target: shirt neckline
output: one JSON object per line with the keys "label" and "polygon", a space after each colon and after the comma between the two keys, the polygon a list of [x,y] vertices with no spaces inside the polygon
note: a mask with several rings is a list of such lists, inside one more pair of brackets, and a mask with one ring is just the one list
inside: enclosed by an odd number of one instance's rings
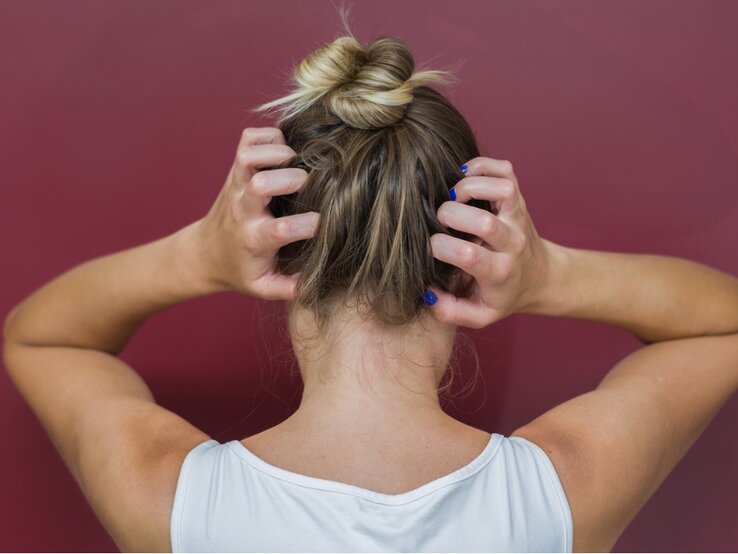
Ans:
{"label": "shirt neckline", "polygon": [[491,433],[489,441],[481,452],[469,463],[450,473],[435,479],[412,490],[397,494],[387,494],[342,482],[305,475],[272,465],[259,457],[238,440],[227,441],[226,446],[243,460],[256,469],[281,480],[305,487],[347,494],[382,504],[393,505],[401,505],[420,498],[441,488],[461,481],[477,473],[490,462],[499,448],[504,436],[497,433]]}

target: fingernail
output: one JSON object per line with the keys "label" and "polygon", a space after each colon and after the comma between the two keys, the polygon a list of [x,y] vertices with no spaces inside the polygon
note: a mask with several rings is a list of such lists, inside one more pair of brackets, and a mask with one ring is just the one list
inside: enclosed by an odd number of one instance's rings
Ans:
{"label": "fingernail", "polygon": [[423,295],[423,300],[425,304],[430,306],[435,304],[437,301],[437,297],[432,291],[428,290],[426,290]]}
{"label": "fingernail", "polygon": [[449,193],[451,200],[456,200],[456,193],[454,189],[454,187],[452,187],[449,191]]}
{"label": "fingernail", "polygon": [[466,173],[468,170],[467,164],[462,164],[460,167],[461,172]]}

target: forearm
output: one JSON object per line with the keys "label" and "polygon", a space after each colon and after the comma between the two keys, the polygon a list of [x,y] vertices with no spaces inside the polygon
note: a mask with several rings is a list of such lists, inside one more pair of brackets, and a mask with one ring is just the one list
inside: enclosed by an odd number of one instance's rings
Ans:
{"label": "forearm", "polygon": [[738,278],[696,262],[669,256],[605,252],[565,247],[546,240],[551,260],[550,277],[533,312],[547,315],[580,318],[614,325],[626,329],[646,343],[693,336],[726,334],[738,332]]}
{"label": "forearm", "polygon": [[6,322],[5,340],[35,346],[70,346],[100,350],[114,354],[119,353],[140,325],[151,315],[183,301],[221,290],[201,277],[198,269],[200,261],[198,251],[191,243],[193,224],[168,236],[146,244],[91,260],[76,266],[47,283],[18,305]]}

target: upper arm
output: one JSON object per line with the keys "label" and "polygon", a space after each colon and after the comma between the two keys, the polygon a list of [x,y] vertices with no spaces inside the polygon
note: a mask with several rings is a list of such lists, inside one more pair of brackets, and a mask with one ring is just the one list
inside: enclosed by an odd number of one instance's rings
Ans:
{"label": "upper arm", "polygon": [[608,373],[595,390],[574,398],[550,410],[513,433],[545,446],[560,477],[572,510],[575,551],[609,551],[623,531],[738,387],[738,334],[696,337],[660,342],[641,348],[621,361]]}
{"label": "upper arm", "polygon": [[103,352],[71,347],[38,347],[6,342],[4,349],[5,364],[12,381],[38,418],[101,522],[122,550],[164,550],[169,547],[169,521],[179,467],[187,450],[210,437],[175,414],[156,404],[150,389],[136,372],[117,357]]}

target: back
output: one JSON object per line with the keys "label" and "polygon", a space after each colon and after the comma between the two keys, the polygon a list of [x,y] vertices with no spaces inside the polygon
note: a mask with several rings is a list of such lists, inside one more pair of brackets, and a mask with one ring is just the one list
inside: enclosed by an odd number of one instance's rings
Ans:
{"label": "back", "polygon": [[222,444],[210,439],[194,447],[184,459],[176,489],[170,529],[173,552],[258,551],[262,552],[437,551],[475,552],[484,551],[547,551],[572,552],[573,528],[570,507],[556,472],[544,450],[525,438],[492,433],[488,445],[472,462],[453,472],[413,490],[397,495],[384,494],[348,484],[295,473],[267,463],[236,440]]}

